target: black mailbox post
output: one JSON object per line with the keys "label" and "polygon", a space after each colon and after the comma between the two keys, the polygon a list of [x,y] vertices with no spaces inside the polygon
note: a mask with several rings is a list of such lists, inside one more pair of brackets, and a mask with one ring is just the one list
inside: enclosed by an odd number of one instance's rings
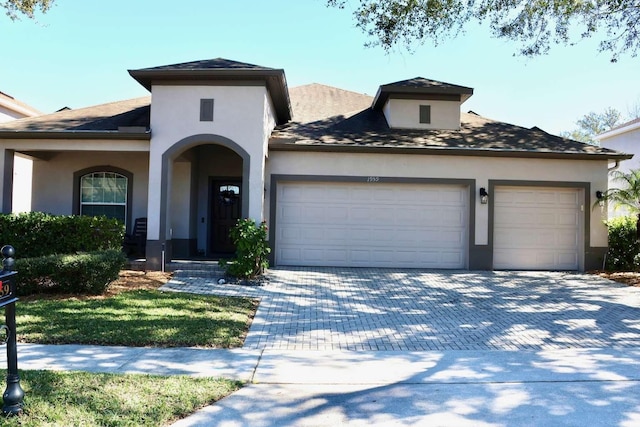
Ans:
{"label": "black mailbox post", "polygon": [[4,337],[7,347],[7,386],[3,396],[3,405],[2,410],[5,415],[17,415],[22,413],[24,393],[20,385],[20,378],[18,373],[17,358],[16,322],[15,317],[15,304],[18,299],[16,295],[16,286],[15,277],[17,273],[14,269],[14,262],[15,251],[13,247],[8,245],[3,247],[0,251],[3,259],[0,274],[0,307],[4,307],[5,311],[5,325],[0,326],[0,330],[4,331]]}

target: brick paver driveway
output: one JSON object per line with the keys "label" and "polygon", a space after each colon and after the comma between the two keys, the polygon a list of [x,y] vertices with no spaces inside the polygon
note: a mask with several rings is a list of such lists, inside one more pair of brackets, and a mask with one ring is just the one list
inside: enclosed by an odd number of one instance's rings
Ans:
{"label": "brick paver driveway", "polygon": [[213,294],[254,296],[262,300],[245,343],[245,348],[259,349],[316,350],[475,350],[497,349],[503,350],[608,347],[640,347],[640,288],[629,287],[590,275],[542,272],[485,272],[343,268],[280,268],[270,270],[268,283],[263,286],[218,285],[215,279],[176,276],[164,289]]}

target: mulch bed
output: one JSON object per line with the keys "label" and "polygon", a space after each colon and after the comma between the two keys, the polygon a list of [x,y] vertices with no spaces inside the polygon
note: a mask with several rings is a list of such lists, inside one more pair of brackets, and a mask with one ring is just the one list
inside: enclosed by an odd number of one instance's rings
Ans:
{"label": "mulch bed", "polygon": [[590,272],[590,274],[594,274],[604,278],[636,287],[640,287],[640,273],[636,272],[614,272],[594,271]]}

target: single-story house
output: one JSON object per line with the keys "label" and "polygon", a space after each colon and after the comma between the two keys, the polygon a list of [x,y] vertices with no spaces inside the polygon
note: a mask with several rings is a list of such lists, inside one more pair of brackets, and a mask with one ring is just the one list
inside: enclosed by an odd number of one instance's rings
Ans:
{"label": "single-story house", "polygon": [[461,114],[461,105],[474,93],[472,88],[418,77],[380,86],[374,97],[317,84],[288,88],[284,71],[220,58],[128,71],[131,76],[151,92],[151,96],[30,118],[0,125],[1,212],[11,212],[13,158],[17,154],[33,159],[32,209],[59,214],[104,214],[122,219],[130,231],[136,218],[147,218],[146,268],[159,269],[163,261],[199,256],[216,257],[234,250],[227,233],[239,217],[268,222],[273,265],[402,267],[407,268],[586,270],[600,267],[608,245],[602,211],[592,209],[596,191],[606,190],[609,164],[632,157],[627,154],[554,136],[536,127],[530,129],[488,119],[472,112]]}

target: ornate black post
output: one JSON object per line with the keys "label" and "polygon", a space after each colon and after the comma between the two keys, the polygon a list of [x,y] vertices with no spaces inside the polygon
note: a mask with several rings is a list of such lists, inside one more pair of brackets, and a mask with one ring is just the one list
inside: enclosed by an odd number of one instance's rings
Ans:
{"label": "ornate black post", "polygon": [[5,307],[5,324],[7,351],[7,386],[3,396],[3,412],[8,415],[17,415],[21,413],[23,409],[23,404],[24,392],[20,385],[20,378],[18,373],[17,354],[16,324],[15,317],[15,304],[18,299],[16,296],[16,284],[14,278],[18,272],[14,272],[15,254],[14,247],[6,245],[0,250],[3,259],[2,264],[2,271],[0,271],[0,307]]}

